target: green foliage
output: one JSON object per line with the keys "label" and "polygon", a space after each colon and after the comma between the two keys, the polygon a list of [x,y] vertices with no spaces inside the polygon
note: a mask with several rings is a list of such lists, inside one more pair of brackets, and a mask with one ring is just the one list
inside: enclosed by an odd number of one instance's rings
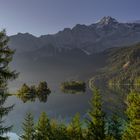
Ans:
{"label": "green foliage", "polygon": [[46,102],[47,100],[48,95],[51,93],[50,89],[49,89],[46,81],[42,81],[44,82],[40,82],[37,88],[37,95],[40,101]]}
{"label": "green foliage", "polygon": [[[98,89],[94,87],[93,94],[93,96],[90,102],[91,108],[89,112],[89,118],[85,120],[87,121],[86,125],[82,125],[79,114],[76,114],[72,119],[70,123],[66,125],[65,123],[58,123],[57,121],[49,119],[45,112],[42,113],[40,117],[36,126],[35,128],[34,126],[33,119],[31,115],[32,114],[27,115],[23,124],[23,128],[24,132],[22,138],[25,139],[32,139],[34,136],[34,140],[139,140],[140,136],[140,95],[138,92],[134,92],[130,93],[127,99],[128,107],[127,111],[128,121],[127,125],[125,128],[122,121],[115,112],[109,119],[105,120],[105,113],[104,113],[102,108],[103,104],[102,103],[102,99],[100,93]],[[124,132],[122,131],[125,130]]]}
{"label": "green foliage", "polygon": [[138,77],[136,77],[134,83],[135,85],[140,86],[140,76]]}
{"label": "green foliage", "polygon": [[47,140],[51,139],[52,134],[51,130],[51,126],[50,121],[45,112],[43,112],[40,117],[38,123],[36,127],[36,140]]}
{"label": "green foliage", "polygon": [[68,127],[68,133],[71,140],[82,140],[83,139],[82,130],[82,126],[81,128],[82,125],[80,119],[80,115],[78,114],[76,114],[72,120]]}
{"label": "green foliage", "polygon": [[57,139],[58,140],[70,140],[67,130],[67,128],[65,124],[63,123],[58,124],[56,121],[51,121],[51,125],[52,135],[51,139],[53,140]]}
{"label": "green foliage", "polygon": [[22,99],[23,102],[27,102],[29,100],[34,101],[36,97],[36,91],[35,93],[32,85],[31,88],[25,83],[24,83],[18,92],[18,96],[21,100]]}
{"label": "green foliage", "polygon": [[7,137],[4,137],[3,134],[6,133],[11,130],[11,126],[9,127],[7,127],[3,126],[4,121],[3,118],[4,117],[12,110],[13,106],[6,107],[4,104],[8,96],[7,91],[7,84],[9,80],[12,80],[16,78],[17,77],[17,73],[16,75],[15,71],[11,71],[10,67],[9,69],[9,64],[12,60],[12,57],[14,53],[14,51],[10,49],[7,45],[9,39],[8,38],[6,35],[6,34],[5,30],[4,30],[0,32],[0,139],[3,140],[7,139]]}
{"label": "green foliage", "polygon": [[122,132],[122,123],[119,117],[116,113],[114,113],[111,118],[107,123],[108,123],[107,137],[109,138],[109,137],[113,139],[114,138],[116,140],[121,140]]}
{"label": "green foliage", "polygon": [[47,100],[48,95],[51,93],[50,89],[48,87],[47,82],[43,81],[44,82],[40,82],[37,88],[33,85],[29,87],[28,85],[24,83],[18,92],[17,96],[21,99],[22,99],[22,100],[24,103],[30,100],[31,101],[35,101],[36,97],[37,98],[42,102],[46,102]]}
{"label": "green foliage", "polygon": [[104,140],[117,140],[112,136],[111,136],[107,135]]}
{"label": "green foliage", "polygon": [[35,136],[34,123],[33,117],[31,113],[27,113],[29,114],[26,114],[26,116],[25,120],[23,124],[23,135],[21,136],[21,140],[34,140]]}
{"label": "green foliage", "polygon": [[88,134],[87,138],[90,140],[94,140],[92,139],[99,140],[103,140],[105,137],[105,114],[102,109],[102,102],[100,93],[98,89],[94,88],[93,92],[93,96],[90,102],[91,108],[88,114],[89,114],[88,125]]}
{"label": "green foliage", "polygon": [[140,138],[140,94],[137,92],[132,91],[128,96],[127,99],[127,103],[128,107],[126,113],[128,117],[128,122],[125,130],[123,136],[123,140],[139,140]]}
{"label": "green foliage", "polygon": [[85,92],[86,88],[86,86],[85,82],[79,81],[66,81],[68,82],[63,82],[61,85],[61,90],[65,93],[72,93]]}
{"label": "green foliage", "polygon": [[3,31],[0,32],[0,86],[6,86],[8,80],[11,80],[16,78],[17,74],[16,75],[15,71],[11,71],[9,67],[9,63],[12,61],[12,57],[14,53],[14,51],[10,49],[7,45],[7,44],[9,40],[7,36],[6,37],[6,33],[4,29]]}
{"label": "green foliage", "polygon": [[5,137],[1,136],[5,133],[9,132],[11,130],[12,126],[7,127],[3,126],[5,121],[3,119],[9,112],[10,111],[13,109],[13,106],[5,107],[4,104],[7,98],[8,97],[6,92],[5,89],[0,89],[0,140],[7,140],[7,137]]}
{"label": "green foliage", "polygon": [[30,89],[28,85],[24,83],[19,91],[19,93],[23,94],[31,92],[30,91]]}
{"label": "green foliage", "polygon": [[107,57],[106,64],[103,68],[99,71],[98,72],[94,78],[96,82],[104,81],[109,83],[109,85],[113,85],[130,84],[135,84],[139,83],[138,77],[140,76],[140,43],[136,44],[129,47],[115,48],[106,50],[104,53],[105,53]]}

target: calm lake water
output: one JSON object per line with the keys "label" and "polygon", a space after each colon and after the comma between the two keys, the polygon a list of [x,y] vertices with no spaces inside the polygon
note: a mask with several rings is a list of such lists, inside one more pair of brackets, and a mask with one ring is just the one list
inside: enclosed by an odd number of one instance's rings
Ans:
{"label": "calm lake water", "polygon": [[[31,102],[31,101],[25,103],[21,100],[15,96],[11,96],[7,99],[6,104],[7,105],[15,104],[15,108],[11,111],[6,119],[8,125],[10,124],[14,125],[13,129],[12,131],[17,133],[18,134],[22,133],[22,128],[21,130],[23,120],[24,120],[25,115],[27,112],[31,112],[34,116],[36,122],[41,112],[45,111],[49,117],[55,119],[59,120],[63,120],[67,122],[69,122],[71,118],[72,117],[78,112],[80,113],[82,118],[84,118],[87,116],[87,112],[90,107],[89,102],[92,95],[91,91],[88,88],[85,93],[71,94],[62,93],[59,89],[58,87],[54,87],[57,89],[51,91],[53,92],[48,96],[48,100],[44,103],[37,100],[35,102]],[[99,87],[101,88],[101,92],[103,99],[104,105],[103,103],[103,108],[106,113],[109,114],[113,111],[111,110],[116,110],[120,115],[123,119],[123,113],[122,113],[125,107],[124,100],[126,95],[126,91],[130,89],[128,87],[127,90],[116,88],[106,89],[108,88]]]}

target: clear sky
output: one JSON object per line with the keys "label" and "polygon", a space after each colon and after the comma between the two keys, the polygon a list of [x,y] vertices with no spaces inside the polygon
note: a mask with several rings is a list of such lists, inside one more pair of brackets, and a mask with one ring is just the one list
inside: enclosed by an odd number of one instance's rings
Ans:
{"label": "clear sky", "polygon": [[6,28],[7,32],[8,35],[17,34],[15,33],[22,32],[28,32],[38,36],[42,34],[50,34],[55,33],[62,29],[66,27],[72,27],[76,24],[80,23],[81,24],[89,24],[93,23],[97,21],[101,18],[105,16],[111,16],[122,22],[133,20],[140,20],[140,0],[0,0],[0,29],[5,28]]}

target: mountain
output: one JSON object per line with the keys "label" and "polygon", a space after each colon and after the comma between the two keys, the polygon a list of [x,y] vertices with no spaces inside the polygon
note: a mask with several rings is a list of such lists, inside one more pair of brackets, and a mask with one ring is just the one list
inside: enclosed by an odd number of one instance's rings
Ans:
{"label": "mountain", "polygon": [[58,33],[50,35],[43,35],[39,37],[36,37],[28,33],[18,33],[17,35],[11,36],[10,37],[9,47],[10,46],[18,51],[16,53],[37,51],[41,49],[45,51],[46,55],[52,56],[54,54],[64,51],[68,51],[72,49],[77,48],[81,50],[88,55],[96,52],[100,52],[106,50],[104,49],[115,47],[126,46],[131,45],[140,41],[140,24],[136,23],[120,23],[115,19],[111,17],[107,16],[109,17],[103,17],[99,22],[89,25],[85,25],[77,24],[75,27],[71,28],[66,28],[63,30],[58,32]]}
{"label": "mountain", "polygon": [[13,49],[17,49],[16,50],[17,53],[22,52],[26,52],[33,51],[39,48],[42,43],[41,43],[40,39],[32,35],[33,34],[26,33],[22,34],[24,33],[19,33],[16,35],[10,36],[9,46]]}
{"label": "mountain", "polygon": [[[14,57],[14,59],[11,65],[12,69],[16,69],[20,73],[19,77],[15,83],[13,81],[11,87],[18,88],[22,84],[26,82],[30,84],[34,84],[42,80],[47,80],[50,86],[53,87],[60,84],[61,82],[69,80],[82,80],[86,81],[90,80],[98,83],[102,83],[106,82],[112,84],[134,84],[140,83],[140,43],[130,46],[112,48],[104,50],[104,51],[88,55],[78,48],[74,48],[68,51],[67,50],[63,50],[59,52],[56,51],[54,56],[47,56],[50,55],[49,51],[44,50],[45,48],[41,48],[37,51],[17,53]],[[48,52],[48,54],[45,53]]]}
{"label": "mountain", "polygon": [[115,84],[140,84],[140,43],[127,47],[123,47],[115,48],[108,49],[101,53],[101,54],[105,56],[103,57],[107,59],[104,60],[104,65],[95,75],[92,79],[94,81],[98,82],[102,81],[106,82],[108,81],[110,85]]}
{"label": "mountain", "polygon": [[[47,80],[49,84],[53,86],[55,82],[57,86],[61,82],[67,80],[71,80],[75,79],[82,80],[87,80],[93,77],[98,81],[104,81],[113,82],[118,81],[119,83],[123,83],[123,81],[132,83],[140,75],[139,62],[139,45],[131,45],[140,42],[140,24],[132,23],[119,23],[116,19],[109,17],[103,17],[99,22],[92,24],[88,26],[79,24],[71,29],[67,28],[53,35],[45,35],[38,37],[32,35],[28,33],[19,33],[13,36],[10,36],[10,40],[9,45],[11,48],[16,49],[16,52],[11,67],[19,72],[20,72],[20,76],[11,87],[19,87],[23,82],[32,83],[42,80]],[[133,59],[129,57],[133,55]],[[135,59],[135,53],[137,57]]]}
{"label": "mountain", "polygon": [[128,23],[136,23],[140,24],[140,20],[133,20]]}

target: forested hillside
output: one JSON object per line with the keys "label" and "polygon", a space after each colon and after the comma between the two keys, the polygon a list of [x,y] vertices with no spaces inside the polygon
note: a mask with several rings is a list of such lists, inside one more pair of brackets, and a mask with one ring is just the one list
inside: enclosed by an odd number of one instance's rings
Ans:
{"label": "forested hillside", "polygon": [[100,70],[97,74],[93,79],[97,81],[106,81],[110,83],[108,84],[139,84],[140,82],[140,47],[140,43],[133,45],[129,47],[117,48],[108,49],[102,53],[106,56],[105,65],[104,67],[100,69]]}

